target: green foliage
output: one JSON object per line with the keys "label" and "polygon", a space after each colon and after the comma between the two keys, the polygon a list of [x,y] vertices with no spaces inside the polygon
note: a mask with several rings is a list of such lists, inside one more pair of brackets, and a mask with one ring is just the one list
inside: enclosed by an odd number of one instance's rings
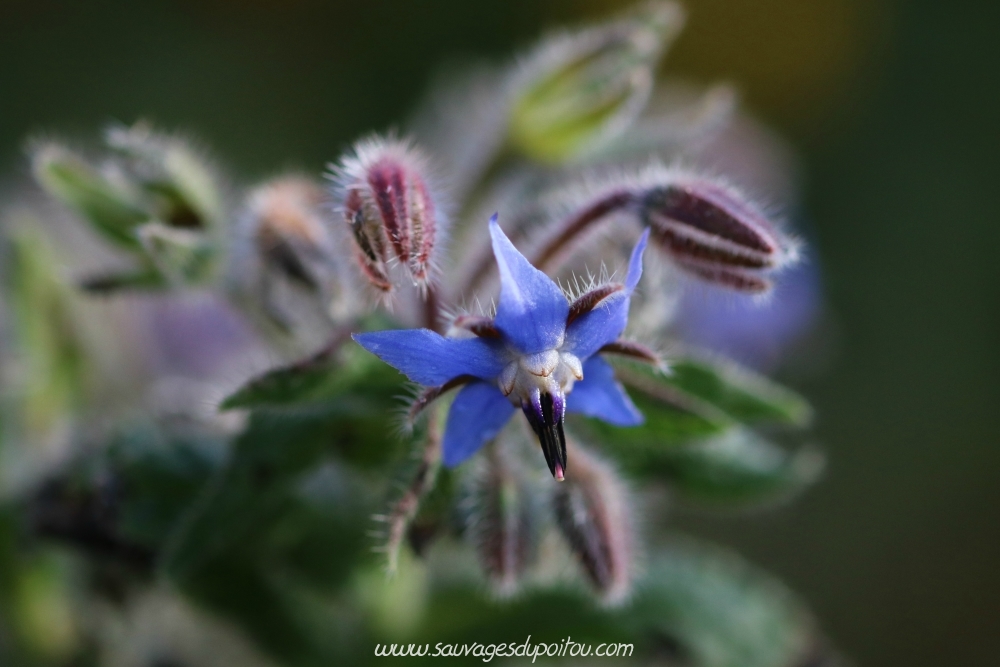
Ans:
{"label": "green foliage", "polygon": [[735,428],[708,441],[693,443],[664,450],[655,462],[651,463],[648,474],[658,474],[668,480],[673,488],[683,496],[698,501],[721,504],[744,504],[765,502],[780,499],[803,489],[815,481],[823,470],[824,457],[812,447],[803,447],[791,453],[744,428]]}
{"label": "green foliage", "polygon": [[766,667],[782,665],[829,664],[820,658],[824,653],[812,619],[803,606],[778,582],[751,567],[733,554],[687,542],[675,542],[666,547],[650,567],[647,582],[636,599],[632,612],[636,625],[645,628],[652,636],[667,640],[667,650],[676,652],[683,661],[705,667]]}
{"label": "green foliage", "polygon": [[9,407],[17,413],[17,420],[7,420],[6,425],[12,429],[39,435],[57,424],[75,409],[83,399],[88,361],[85,356],[79,323],[69,289],[57,271],[58,264],[52,251],[43,237],[35,231],[24,230],[10,235],[7,244],[4,271],[4,291],[12,317],[12,328],[16,343],[16,354],[9,359],[21,365],[19,375],[21,381]]}

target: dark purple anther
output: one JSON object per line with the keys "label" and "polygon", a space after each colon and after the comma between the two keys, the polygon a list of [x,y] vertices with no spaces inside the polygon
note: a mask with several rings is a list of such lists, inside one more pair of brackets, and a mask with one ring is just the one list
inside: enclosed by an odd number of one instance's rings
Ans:
{"label": "dark purple anther", "polygon": [[564,433],[565,399],[563,395],[534,391],[530,401],[522,402],[522,410],[539,439],[543,453],[551,473],[559,481],[563,480],[567,465],[565,434]]}

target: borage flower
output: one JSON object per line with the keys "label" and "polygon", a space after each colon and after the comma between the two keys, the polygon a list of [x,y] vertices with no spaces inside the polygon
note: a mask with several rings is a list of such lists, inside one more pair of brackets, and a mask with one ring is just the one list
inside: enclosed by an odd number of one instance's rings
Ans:
{"label": "borage flower", "polygon": [[382,331],[354,335],[354,340],[415,382],[429,388],[423,400],[431,400],[450,388],[463,385],[450,408],[443,438],[443,462],[451,468],[463,462],[499,433],[519,406],[537,435],[550,470],[555,478],[562,480],[567,464],[563,425],[566,412],[582,413],[622,427],[642,424],[643,417],[614,376],[613,368],[597,354],[603,350],[633,351],[642,349],[618,340],[627,323],[630,298],[642,274],[642,256],[648,237],[647,229],[633,250],[624,283],[609,283],[595,288],[570,302],[556,283],[529,263],[502,232],[494,215],[490,222],[492,245],[500,273],[501,290],[495,318],[465,316],[456,320],[452,335],[445,337],[427,329]]}

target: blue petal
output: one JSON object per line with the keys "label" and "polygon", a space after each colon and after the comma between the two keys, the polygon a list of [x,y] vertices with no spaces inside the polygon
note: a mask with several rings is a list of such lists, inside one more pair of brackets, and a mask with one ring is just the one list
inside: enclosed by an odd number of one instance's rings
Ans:
{"label": "blue petal", "polygon": [[593,356],[583,366],[584,379],[574,384],[572,391],[567,397],[567,411],[598,418],[617,426],[635,426],[644,423],[644,417],[631,400],[620,383],[616,381],[613,368],[601,356]]}
{"label": "blue petal", "polygon": [[493,380],[508,362],[499,345],[480,339],[457,339],[447,338],[427,329],[391,330],[354,334],[352,338],[364,348],[401,372],[414,382],[429,386],[439,385],[461,375],[469,375],[486,380]]}
{"label": "blue petal", "polygon": [[474,382],[463,387],[456,397],[450,408],[443,438],[443,461],[446,466],[453,467],[463,462],[481,448],[484,444],[497,436],[514,412],[515,408],[496,386],[483,382]]}
{"label": "blue petal", "polygon": [[530,264],[527,260],[512,244],[500,228],[495,214],[489,222],[493,248],[500,274],[501,291],[494,324],[513,346],[521,353],[532,354],[559,347],[563,339],[569,305],[562,291],[550,278]]}
{"label": "blue petal", "polygon": [[631,296],[642,274],[642,257],[649,235],[648,227],[632,251],[624,290],[617,292],[603,301],[591,311],[575,319],[567,329],[564,349],[572,352],[581,359],[586,359],[593,355],[605,345],[619,338],[626,328]]}

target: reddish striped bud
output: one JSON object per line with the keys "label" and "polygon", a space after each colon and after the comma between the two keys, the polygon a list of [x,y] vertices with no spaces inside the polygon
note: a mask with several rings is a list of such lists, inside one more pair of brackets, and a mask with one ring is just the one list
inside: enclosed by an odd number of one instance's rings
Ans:
{"label": "reddish striped bud", "polygon": [[702,178],[686,177],[661,186],[652,187],[643,193],[641,207],[643,222],[651,228],[653,237],[681,268],[703,280],[744,292],[765,292],[772,283],[763,275],[768,271],[783,267],[796,259],[795,244],[776,229],[760,210],[735,190]]}
{"label": "reddish striped bud", "polygon": [[612,468],[592,453],[571,442],[573,466],[566,471],[565,482],[554,486],[554,510],[558,526],[591,582],[609,604],[621,602],[629,592],[634,572],[633,564],[634,546],[633,521],[625,488]]}
{"label": "reddish striped bud", "polygon": [[535,503],[527,481],[516,460],[503,450],[501,442],[488,448],[488,456],[482,457],[476,474],[473,479],[470,500],[469,532],[482,568],[501,595],[508,595],[514,592],[533,556],[537,534]]}
{"label": "reddish striped bud", "polygon": [[355,242],[357,260],[362,272],[370,284],[382,292],[391,292],[395,281],[393,275],[395,265],[403,266],[414,284],[424,290],[431,279],[431,264],[438,231],[437,211],[425,178],[427,166],[423,157],[408,143],[375,138],[362,141],[333,168],[333,177],[337,184],[344,220]]}

